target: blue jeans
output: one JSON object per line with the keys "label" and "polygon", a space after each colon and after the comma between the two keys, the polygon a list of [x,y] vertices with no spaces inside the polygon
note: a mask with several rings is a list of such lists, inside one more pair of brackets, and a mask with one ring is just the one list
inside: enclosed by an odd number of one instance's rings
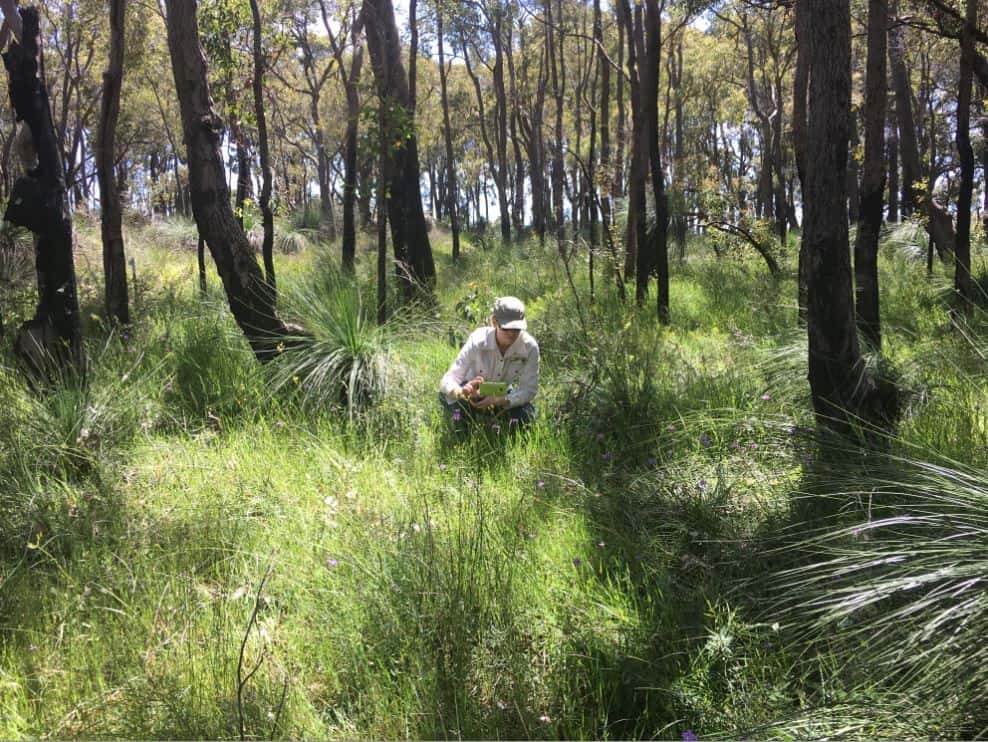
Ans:
{"label": "blue jeans", "polygon": [[484,424],[490,427],[500,426],[500,429],[510,431],[520,429],[535,419],[536,409],[530,402],[517,407],[502,409],[492,413],[476,409],[466,401],[458,400],[450,403],[441,392],[438,397],[444,411],[444,418],[456,434],[467,433],[468,426],[472,423]]}

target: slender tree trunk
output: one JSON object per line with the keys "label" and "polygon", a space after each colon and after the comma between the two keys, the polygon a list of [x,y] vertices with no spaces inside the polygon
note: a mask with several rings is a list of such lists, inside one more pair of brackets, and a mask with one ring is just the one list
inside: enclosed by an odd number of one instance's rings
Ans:
{"label": "slender tree trunk", "polygon": [[97,149],[97,161],[101,206],[101,227],[105,289],[105,307],[108,318],[122,325],[130,324],[125,252],[122,230],[122,213],[115,166],[116,150],[115,143],[117,122],[119,117],[124,55],[126,0],[111,0],[109,8],[110,36],[109,65],[103,77],[101,110]]}
{"label": "slender tree trunk", "polygon": [[889,52],[893,85],[896,99],[896,111],[901,155],[902,175],[901,189],[902,197],[900,208],[903,216],[910,216],[917,209],[916,196],[916,186],[920,180],[920,159],[912,106],[912,94],[905,59],[905,42],[902,28],[896,25],[889,29]]}
{"label": "slender tree trunk", "polygon": [[[626,194],[625,171],[627,128],[627,116],[625,104],[624,87],[625,80],[623,74],[618,74],[616,81],[616,104],[618,113],[616,142],[617,150],[615,161],[614,186],[613,191],[615,198],[622,198]],[[618,52],[617,65],[619,70],[624,68],[626,28],[630,28],[630,21],[623,20],[627,14],[623,8],[621,0],[617,0],[613,3],[617,20],[618,34]]]}
{"label": "slender tree trunk", "polygon": [[[632,121],[631,155],[629,168],[626,243],[624,274],[626,279],[636,278],[636,301],[643,303],[648,280],[647,265],[645,276],[639,279],[642,260],[648,255],[640,255],[645,213],[645,183],[647,162],[646,157],[647,144],[643,139],[644,124],[639,71],[639,48],[643,49],[644,42],[639,43],[638,32],[641,23],[633,21],[632,11],[628,0],[617,0],[628,43],[627,61],[630,84],[630,98]],[[636,11],[640,16],[640,7]]]}
{"label": "slender tree trunk", "polygon": [[512,208],[512,225],[517,239],[523,234],[524,226],[525,183],[526,170],[520,135],[520,106],[514,57],[512,25],[509,21],[507,25],[507,34],[505,54],[509,72],[509,91],[511,107],[510,118],[510,136],[512,143],[514,162],[514,176]]}
{"label": "slender tree trunk", "polygon": [[13,25],[19,41],[13,40],[2,57],[8,73],[10,98],[16,116],[30,131],[31,148],[37,157],[37,168],[16,181],[4,218],[9,223],[25,227],[36,234],[35,251],[39,298],[34,317],[19,328],[14,346],[15,352],[35,375],[51,378],[57,369],[70,368],[83,372],[84,357],[73,255],[71,214],[67,200],[63,166],[53,123],[50,101],[43,68],[39,16],[36,8],[28,7],[6,16],[5,20]]}
{"label": "slender tree trunk", "polygon": [[376,192],[377,212],[377,319],[378,325],[384,325],[387,320],[387,212],[385,205],[387,197],[386,190],[387,186],[384,174],[385,169],[390,166],[388,162],[390,147],[387,115],[382,101],[380,108],[378,124],[380,140],[380,153],[379,174]]}
{"label": "slender tree trunk", "polygon": [[974,34],[977,27],[978,0],[967,0],[965,19],[961,40],[961,52],[957,114],[956,142],[961,165],[960,184],[957,209],[957,236],[955,254],[955,273],[954,288],[963,311],[969,312],[971,308],[972,292],[970,242],[971,211],[975,163],[973,150],[970,139],[970,115],[975,46]]}
{"label": "slender tree trunk", "polygon": [[495,99],[495,137],[497,154],[496,185],[498,193],[501,239],[506,243],[511,241],[511,224],[507,192],[508,172],[507,147],[507,98],[504,79],[503,20],[504,9],[498,4],[494,4],[494,21],[492,25],[492,39],[495,52],[495,61],[492,73]]}
{"label": "slender tree trunk", "polygon": [[906,217],[918,208],[925,212],[927,229],[942,259],[954,252],[956,237],[951,216],[944,208],[935,202],[932,193],[918,193],[916,187],[920,180],[921,170],[918,144],[912,108],[912,96],[905,61],[903,29],[892,23],[889,40],[889,52],[891,69],[896,98],[896,108],[898,121],[900,153],[902,166],[902,195],[901,212]]}
{"label": "slender tree trunk", "polygon": [[564,66],[562,55],[564,41],[560,38],[557,49],[555,36],[562,36],[561,27],[562,22],[561,11],[558,19],[554,17],[552,7],[553,0],[546,0],[547,28],[546,40],[549,58],[550,72],[555,103],[555,115],[554,138],[552,150],[551,179],[553,222],[556,233],[558,251],[563,252],[563,240],[565,232],[564,213],[564,197],[563,122],[565,87]]}
{"label": "slender tree trunk", "polygon": [[855,297],[857,324],[868,344],[877,351],[881,346],[878,274],[878,248],[882,219],[885,179],[885,143],[884,139],[887,95],[887,37],[888,11],[887,0],[869,0],[865,112],[865,153],[860,193],[858,228],[854,249]]}
{"label": "slender tree trunk", "polygon": [[847,191],[848,197],[847,212],[849,223],[853,225],[857,222],[860,206],[859,180],[858,165],[854,151],[860,145],[857,117],[852,107],[849,120],[850,142],[848,168],[848,176]]}
{"label": "slender tree trunk", "polygon": [[899,150],[898,129],[894,109],[888,123],[889,137],[887,152],[888,182],[888,214],[887,218],[890,223],[898,223],[900,219],[899,204],[900,187],[899,182]]}
{"label": "slender tree trunk", "polygon": [[[435,280],[435,267],[421,200],[417,139],[409,106],[410,98],[407,75],[402,64],[398,33],[391,0],[363,0],[363,12],[367,41],[382,109],[388,112],[385,130],[388,135],[388,148],[383,175],[388,196],[388,212],[394,252],[398,260],[404,262],[410,277],[405,284],[406,297],[414,292],[415,285],[431,293]],[[390,146],[399,137],[403,137],[402,147]]]}
{"label": "slender tree trunk", "polygon": [[220,152],[223,125],[212,107],[205,62],[199,40],[196,0],[166,0],[168,37],[174,75],[182,116],[184,136],[188,154],[192,208],[197,224],[215,262],[227,295],[232,313],[259,360],[265,361],[277,354],[279,344],[289,331],[276,314],[273,295],[256,260],[253,250],[234,216]]}
{"label": "slender tree trunk", "polygon": [[[807,105],[810,76],[810,26],[812,22],[808,0],[798,0],[795,4],[795,25],[797,40],[797,53],[794,80],[794,91],[792,137],[797,169],[801,187],[804,210],[804,227],[805,225],[805,207],[807,152]],[[798,309],[800,325],[807,322],[808,279],[807,244],[804,236],[801,241],[798,263]]]}
{"label": "slender tree trunk", "polygon": [[605,56],[603,44],[603,30],[600,0],[594,0],[594,37],[597,43],[598,53],[597,62],[601,80],[600,117],[600,157],[599,178],[601,182],[600,194],[602,226],[605,231],[612,227],[612,197],[615,180],[611,172],[610,109],[610,76],[611,70],[609,61]]}
{"label": "slender tree trunk", "polygon": [[[545,91],[547,80],[546,60],[548,55],[544,44],[539,59],[539,66],[534,95],[530,116],[520,117],[519,122],[521,126],[529,159],[528,168],[531,186],[532,200],[532,221],[533,229],[539,237],[540,245],[544,245],[546,232],[546,217],[547,207],[545,173],[545,160],[543,130]],[[527,69],[527,59],[524,46],[525,35],[520,36],[522,47],[523,70]]]}
{"label": "slender tree trunk", "polygon": [[851,98],[849,0],[806,0],[813,20],[809,28],[810,75],[808,112],[804,236],[809,267],[808,318],[809,357],[809,378],[817,421],[820,426],[846,432],[855,416],[863,416],[874,387],[862,363],[855,328],[847,220],[834,216],[846,214],[846,198],[849,113]]}
{"label": "slender tree trunk", "polygon": [[197,263],[199,282],[199,287],[201,296],[205,297],[207,293],[207,278],[205,258],[206,246],[204,237],[199,233],[197,243]]}
{"label": "slender tree trunk", "polygon": [[646,74],[642,78],[642,99],[650,165],[651,182],[655,209],[655,225],[649,250],[652,254],[650,262],[656,275],[658,320],[664,325],[670,322],[669,303],[668,227],[669,221],[668,208],[658,131],[658,104],[660,57],[662,43],[661,30],[661,13],[658,0],[646,0],[645,19],[646,52],[645,61]]}
{"label": "slender tree trunk", "polygon": [[452,258],[454,262],[458,260],[460,255],[460,242],[457,199],[456,170],[453,154],[452,135],[449,111],[447,78],[448,72],[445,62],[444,46],[443,10],[441,2],[436,6],[437,37],[440,73],[441,95],[441,103],[443,118],[445,151],[446,155],[445,162],[446,173],[444,199],[449,216],[452,233]]}
{"label": "slender tree trunk", "polygon": [[273,301],[277,300],[275,267],[273,261],[273,244],[274,238],[273,215],[271,206],[272,184],[273,179],[270,158],[266,118],[263,96],[263,84],[265,67],[261,37],[262,31],[260,13],[257,0],[250,0],[253,28],[253,93],[262,179],[262,185],[259,203],[262,216],[263,230],[262,257],[264,265],[265,279],[273,295]]}

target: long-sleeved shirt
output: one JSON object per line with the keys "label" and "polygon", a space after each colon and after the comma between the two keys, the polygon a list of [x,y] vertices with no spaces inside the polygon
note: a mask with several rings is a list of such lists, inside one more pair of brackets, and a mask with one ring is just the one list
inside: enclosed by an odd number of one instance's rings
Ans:
{"label": "long-sleeved shirt", "polygon": [[462,385],[479,375],[489,382],[507,382],[509,386],[508,401],[510,407],[519,407],[533,400],[537,392],[540,366],[540,352],[536,340],[525,331],[520,332],[514,343],[502,354],[496,343],[496,328],[486,327],[473,331],[440,383],[440,390],[450,402],[454,400]]}

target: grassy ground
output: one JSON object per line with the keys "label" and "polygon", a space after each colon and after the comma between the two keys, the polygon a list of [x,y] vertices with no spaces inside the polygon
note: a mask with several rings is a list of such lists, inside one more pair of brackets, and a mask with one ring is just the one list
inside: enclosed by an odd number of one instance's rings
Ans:
{"label": "grassy ground", "polygon": [[[717,258],[699,242],[673,271],[671,328],[616,300],[607,277],[598,273],[591,302],[584,260],[563,265],[551,247],[472,248],[453,266],[444,237],[436,238],[440,300],[374,327],[372,281],[362,272],[356,289],[331,268],[339,258],[300,237],[278,261],[283,310],[315,331],[317,341],[299,356],[262,370],[236,331],[211,269],[209,295],[199,297],[188,224],[132,228],[134,327],[123,337],[100,323],[98,228],[82,222],[79,265],[91,367],[89,381],[32,393],[5,356],[0,391],[0,737],[170,738],[304,737],[511,738],[976,736],[985,729],[988,505],[988,325],[983,308],[962,324],[950,319],[944,269],[927,279],[908,226],[888,235],[882,256],[886,359],[872,368],[895,378],[906,393],[898,434],[878,449],[855,450],[815,438],[805,376],[805,337],[796,324],[794,278],[774,283],[755,259]],[[544,357],[538,423],[521,436],[486,426],[464,442],[450,440],[437,413],[437,381],[471,328],[483,323],[493,297],[508,292],[524,298]],[[29,294],[6,293],[7,327],[30,307]]]}

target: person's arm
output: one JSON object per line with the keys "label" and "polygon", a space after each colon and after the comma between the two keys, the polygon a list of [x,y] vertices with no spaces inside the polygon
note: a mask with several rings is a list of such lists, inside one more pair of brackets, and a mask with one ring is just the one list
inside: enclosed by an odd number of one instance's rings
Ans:
{"label": "person's arm", "polygon": [[[465,343],[441,380],[440,385],[440,391],[448,401],[452,402],[461,397],[464,392],[463,385],[469,375],[472,355],[475,351],[472,338]],[[467,394],[472,393],[472,390],[467,390]]]}
{"label": "person's arm", "polygon": [[532,401],[536,395],[538,387],[540,370],[540,351],[536,344],[532,349],[522,368],[517,384],[507,395],[507,407],[511,408],[521,406]]}

